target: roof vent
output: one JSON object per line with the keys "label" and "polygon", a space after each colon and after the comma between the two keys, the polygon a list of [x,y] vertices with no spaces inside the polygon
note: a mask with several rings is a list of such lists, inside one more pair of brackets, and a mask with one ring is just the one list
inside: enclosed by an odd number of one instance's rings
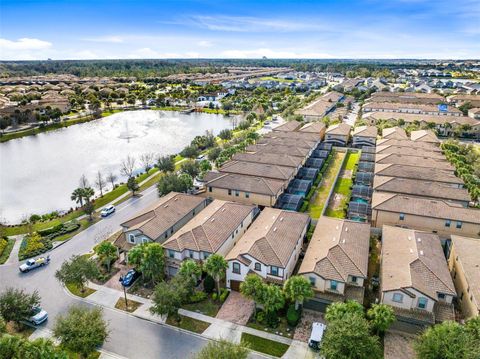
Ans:
{"label": "roof vent", "polygon": [[220,211],[224,212],[225,210],[225,208],[221,208],[223,209]]}
{"label": "roof vent", "polygon": [[277,228],[278,227],[274,227],[273,231],[276,232]]}
{"label": "roof vent", "polygon": [[345,238],[344,240],[343,238],[342,243],[345,244],[346,242]]}
{"label": "roof vent", "polygon": [[340,229],[339,228],[338,224],[337,226],[336,224],[336,230]]}
{"label": "roof vent", "polygon": [[215,218],[213,218],[212,217],[211,222],[214,222]]}
{"label": "roof vent", "polygon": [[423,250],[421,250],[419,251],[420,255],[424,255],[424,254]]}
{"label": "roof vent", "polygon": [[167,208],[168,206],[168,204],[164,205],[164,208]]}
{"label": "roof vent", "polygon": [[332,241],[336,241],[336,238],[334,237],[333,236]]}
{"label": "roof vent", "polygon": [[348,227],[346,227],[345,230],[345,232],[348,232]]}
{"label": "roof vent", "polygon": [[178,197],[176,197],[175,196],[174,201],[177,201],[178,199]]}
{"label": "roof vent", "polygon": [[409,249],[410,253],[413,253],[413,249],[411,248]]}
{"label": "roof vent", "polygon": [[283,221],[283,217],[281,217],[280,220],[281,223]]}
{"label": "roof vent", "polygon": [[411,239],[411,236],[408,236],[408,240],[411,241],[412,237]]}
{"label": "roof vent", "polygon": [[416,239],[418,240],[416,241],[421,242],[421,238],[420,237]]}

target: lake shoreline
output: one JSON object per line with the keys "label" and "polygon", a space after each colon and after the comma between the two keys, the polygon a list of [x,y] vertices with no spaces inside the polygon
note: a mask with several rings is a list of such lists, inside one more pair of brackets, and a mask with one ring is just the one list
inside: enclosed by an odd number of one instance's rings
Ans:
{"label": "lake shoreline", "polygon": [[68,210],[76,205],[70,200],[71,191],[77,187],[79,179],[84,173],[93,187],[98,170],[105,178],[111,171],[118,176],[117,183],[125,180],[119,174],[121,161],[130,155],[137,159],[136,170],[141,171],[142,166],[140,160],[140,155],[152,152],[156,156],[169,155],[177,153],[190,143],[195,136],[202,135],[207,131],[213,131],[216,135],[221,129],[230,128],[232,119],[226,116],[201,113],[183,114],[179,112],[152,110],[120,112],[107,117],[109,121],[91,121],[72,127],[67,131],[52,131],[35,136],[24,137],[21,141],[9,141],[0,144],[0,157],[2,164],[0,202],[2,202],[2,217],[10,224],[21,222],[23,216],[62,210]]}

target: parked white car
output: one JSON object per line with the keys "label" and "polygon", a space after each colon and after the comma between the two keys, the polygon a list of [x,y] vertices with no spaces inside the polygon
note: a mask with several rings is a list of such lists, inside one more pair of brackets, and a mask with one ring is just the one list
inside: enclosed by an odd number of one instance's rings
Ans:
{"label": "parked white car", "polygon": [[48,315],[47,311],[46,311],[40,307],[34,307],[32,311],[32,314],[28,319],[29,322],[35,325],[39,325],[46,321],[48,319]]}
{"label": "parked white car", "polygon": [[310,337],[308,343],[309,347],[310,347],[315,350],[319,350],[321,346],[321,342],[326,328],[326,325],[322,323],[317,322],[313,322],[315,323],[312,323],[312,329]]}
{"label": "parked white car", "polygon": [[102,217],[106,217],[115,212],[116,209],[115,208],[113,205],[109,205],[101,210],[101,215]]}

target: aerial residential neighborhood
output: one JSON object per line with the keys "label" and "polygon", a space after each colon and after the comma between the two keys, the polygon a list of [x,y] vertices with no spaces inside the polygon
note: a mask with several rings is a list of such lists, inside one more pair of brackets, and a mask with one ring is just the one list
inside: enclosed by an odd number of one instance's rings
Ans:
{"label": "aerial residential neighborhood", "polygon": [[480,8],[477,1],[329,1],[242,2],[242,6],[226,1],[130,2],[11,2],[1,2],[0,71],[0,359],[119,359],[181,358],[198,359],[480,359],[480,39],[475,28]]}

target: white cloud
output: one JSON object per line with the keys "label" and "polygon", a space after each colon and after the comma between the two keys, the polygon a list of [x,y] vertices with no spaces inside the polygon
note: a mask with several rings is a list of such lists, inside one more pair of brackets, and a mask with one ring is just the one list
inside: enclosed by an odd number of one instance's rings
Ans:
{"label": "white cloud", "polygon": [[92,42],[117,43],[122,43],[124,42],[124,38],[122,36],[114,35],[108,35],[106,36],[97,36],[99,37],[85,38],[81,40]]}
{"label": "white cloud", "polygon": [[213,45],[213,43],[211,41],[203,40],[197,43],[198,46],[203,47],[212,47]]}
{"label": "white cloud", "polygon": [[52,45],[52,43],[45,41],[33,38],[21,38],[16,41],[12,41],[7,39],[0,38],[0,49],[5,50],[41,50],[50,48]]}
{"label": "white cloud", "polygon": [[331,29],[326,23],[317,19],[314,21],[310,21],[303,19],[303,21],[296,21],[280,19],[273,19],[252,17],[230,16],[218,15],[220,16],[206,16],[198,15],[165,23],[180,25],[189,25],[203,28],[214,31],[237,32],[288,32],[309,31],[322,30],[327,31]]}
{"label": "white cloud", "polygon": [[0,38],[0,59],[5,60],[23,60],[46,59],[52,46],[52,43],[43,40],[32,38],[21,38],[15,41],[10,40],[2,38]]}

